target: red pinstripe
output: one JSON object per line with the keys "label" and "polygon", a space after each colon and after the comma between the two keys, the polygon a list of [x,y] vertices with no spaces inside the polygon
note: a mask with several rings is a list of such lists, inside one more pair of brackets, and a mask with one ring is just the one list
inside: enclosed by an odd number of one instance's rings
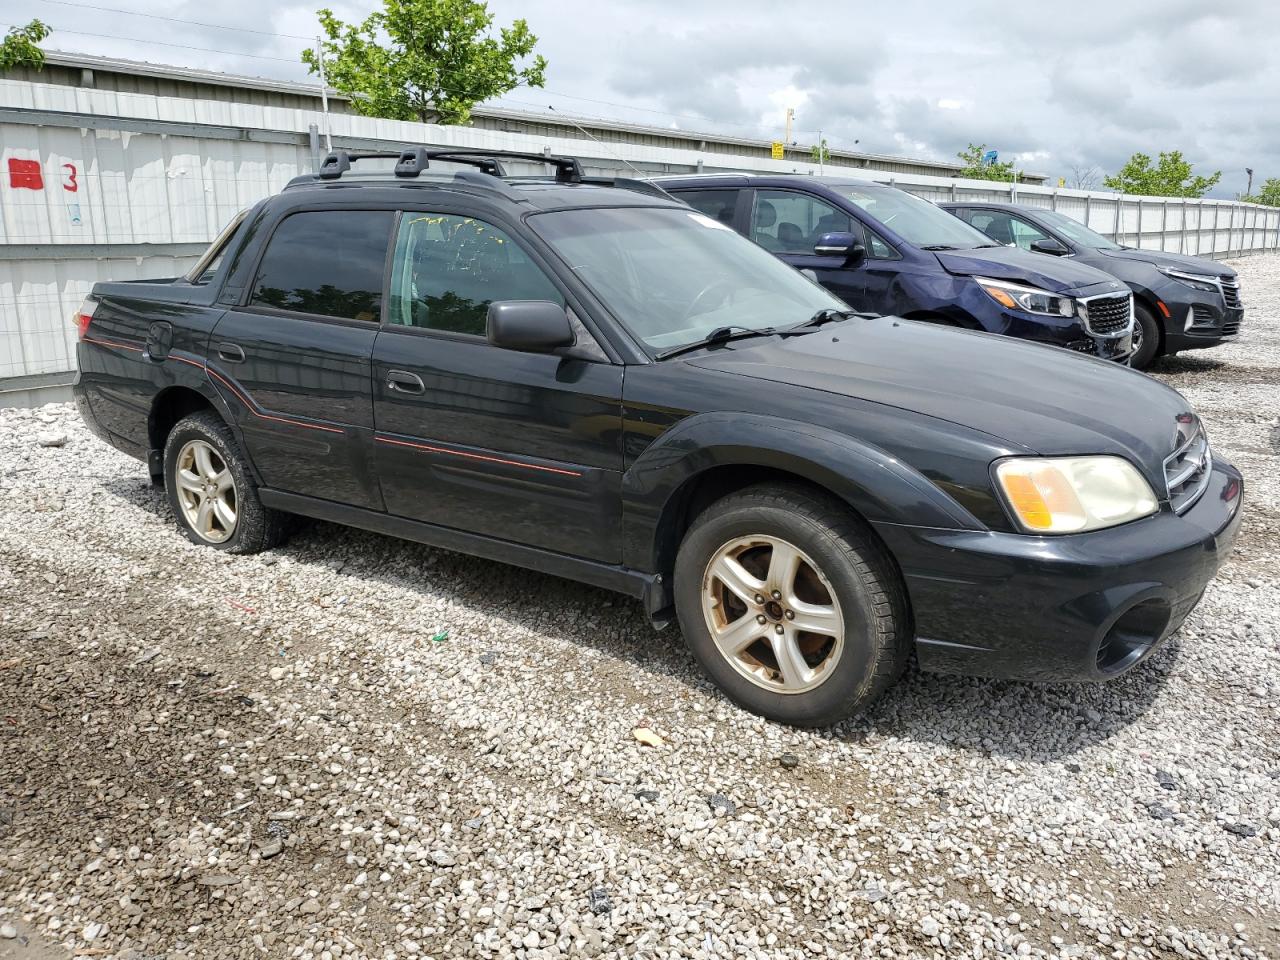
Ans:
{"label": "red pinstripe", "polygon": [[379,442],[418,449],[430,452],[513,466],[531,470],[575,477],[582,477],[582,472],[533,464],[491,456],[394,439],[382,436],[375,436],[375,440]]}
{"label": "red pinstripe", "polygon": [[140,353],[144,351],[142,347],[85,336],[81,338],[83,341],[93,343],[99,345],[113,347]]}

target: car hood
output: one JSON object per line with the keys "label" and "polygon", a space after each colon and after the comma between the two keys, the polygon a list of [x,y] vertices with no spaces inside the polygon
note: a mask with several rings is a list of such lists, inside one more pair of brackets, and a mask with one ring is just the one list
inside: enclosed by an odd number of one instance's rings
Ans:
{"label": "car hood", "polygon": [[1097,251],[1100,255],[1113,259],[1134,262],[1146,262],[1158,267],[1165,267],[1180,270],[1184,272],[1215,276],[1235,276],[1235,271],[1210,259],[1158,251],[1135,249],[1121,249],[1117,250],[1103,249]]}
{"label": "car hood", "polygon": [[956,251],[936,251],[935,255],[943,267],[952,274],[963,276],[980,276],[1024,283],[1054,292],[1068,292],[1099,284],[1109,284],[1121,289],[1115,278],[1095,268],[1070,260],[1008,247],[999,246]]}
{"label": "car hood", "polygon": [[[1178,415],[1189,411],[1189,404],[1178,392],[1130,368],[1052,347],[999,336],[886,317],[871,319],[854,318],[804,335],[738,341],[690,358],[688,362],[706,368],[905,409],[978,430],[1031,452],[1049,455],[1109,453],[1125,456],[1142,468],[1157,491],[1163,490],[1163,460],[1173,452]],[[849,425],[856,432],[856,418]]]}

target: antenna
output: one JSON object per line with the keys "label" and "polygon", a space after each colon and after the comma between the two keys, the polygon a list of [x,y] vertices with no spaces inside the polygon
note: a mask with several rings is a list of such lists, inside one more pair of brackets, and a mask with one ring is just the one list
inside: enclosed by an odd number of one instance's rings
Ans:
{"label": "antenna", "polygon": [[568,115],[559,113],[553,106],[548,105],[548,110],[556,112],[591,140],[601,146],[614,159],[624,164],[628,167],[641,179],[645,178],[643,173],[631,163],[615,153],[611,150],[601,141],[590,133]]}

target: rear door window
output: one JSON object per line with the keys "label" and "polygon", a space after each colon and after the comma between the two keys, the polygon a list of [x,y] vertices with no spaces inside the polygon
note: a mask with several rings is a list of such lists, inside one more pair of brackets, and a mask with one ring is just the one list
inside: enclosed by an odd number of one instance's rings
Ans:
{"label": "rear door window", "polygon": [[300,212],[287,216],[272,234],[260,263],[249,301],[250,306],[319,316],[376,323],[380,319],[384,271],[393,217],[392,211],[338,210]]}

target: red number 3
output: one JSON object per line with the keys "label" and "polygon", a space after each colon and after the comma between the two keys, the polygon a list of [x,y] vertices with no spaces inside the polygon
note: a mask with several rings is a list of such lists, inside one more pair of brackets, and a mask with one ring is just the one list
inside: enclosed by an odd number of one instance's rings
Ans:
{"label": "red number 3", "polygon": [[65,173],[66,181],[63,185],[63,189],[73,193],[78,191],[77,172],[77,167],[73,164],[67,163],[62,165],[63,169],[68,172]]}

